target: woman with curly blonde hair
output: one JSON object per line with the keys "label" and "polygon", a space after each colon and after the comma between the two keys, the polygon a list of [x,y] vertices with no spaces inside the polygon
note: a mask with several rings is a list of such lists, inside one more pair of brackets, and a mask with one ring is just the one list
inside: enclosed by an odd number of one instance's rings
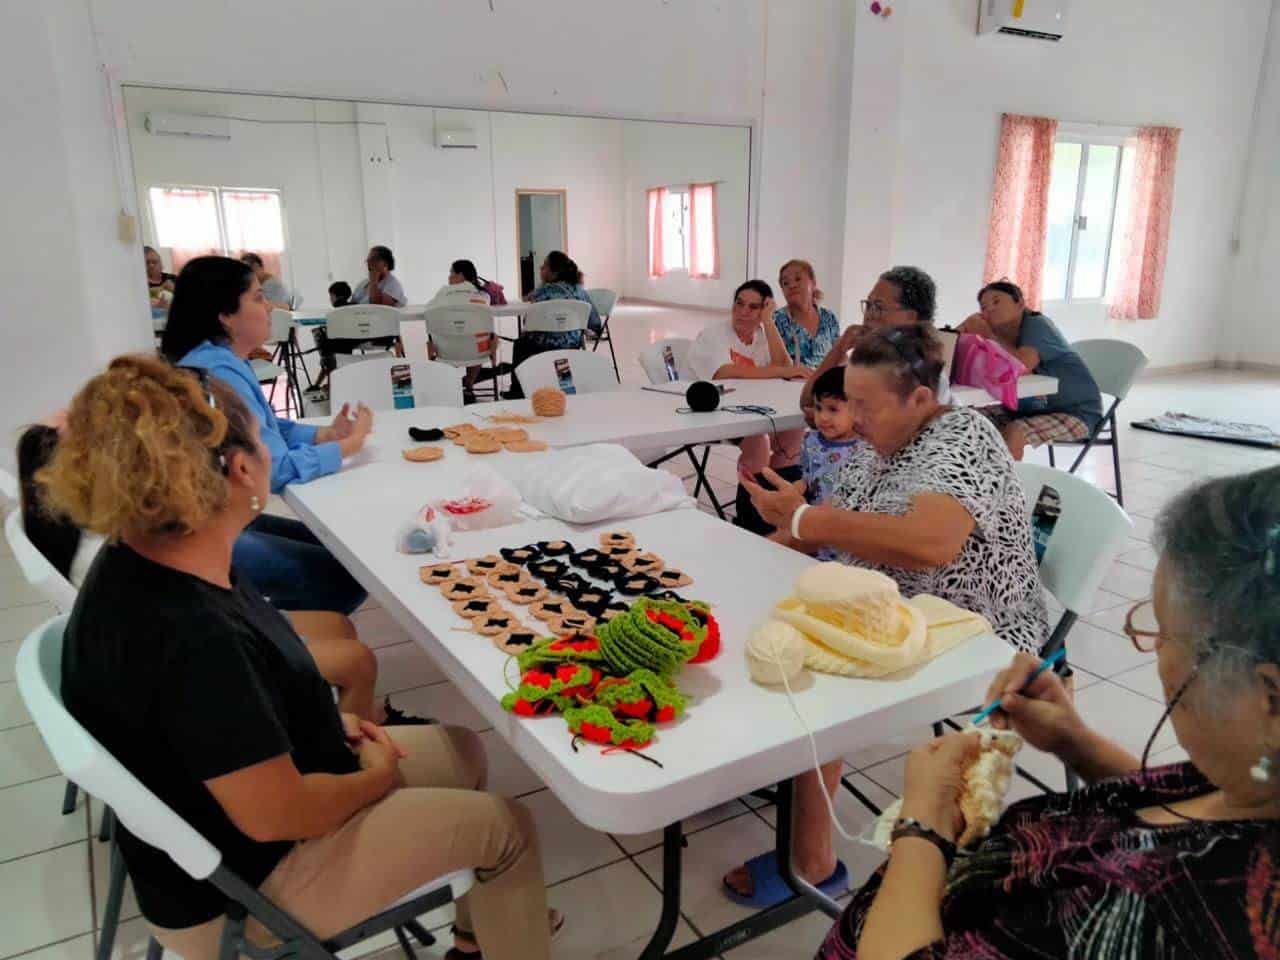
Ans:
{"label": "woman with curly blonde hair", "polygon": [[[445,726],[381,727],[336,708],[328,685],[287,620],[232,568],[232,545],[269,496],[271,460],[260,439],[258,423],[231,388],[199,371],[186,371],[149,357],[121,357],[77,394],[52,462],[38,474],[53,509],[109,540],[87,575],[66,629],[61,688],[69,710],[121,763],[220,850],[225,864],[324,938],[392,904],[434,877],[473,867],[479,882],[457,905],[457,955],[482,947],[490,959],[544,960],[550,955],[545,892],[532,820],[520,805],[486,792],[484,748],[473,731]],[[118,838],[143,914],[160,942],[190,960],[216,957],[227,903],[212,885],[189,877],[165,854],[122,829]]]}

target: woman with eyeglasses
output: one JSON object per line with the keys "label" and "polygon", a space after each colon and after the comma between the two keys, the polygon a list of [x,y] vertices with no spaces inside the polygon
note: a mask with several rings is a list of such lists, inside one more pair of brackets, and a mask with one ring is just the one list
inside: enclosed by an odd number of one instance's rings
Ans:
{"label": "woman with eyeglasses", "polygon": [[[455,957],[483,951],[490,960],[547,960],[549,938],[545,888],[532,818],[519,804],[485,791],[486,765],[482,741],[470,730],[439,725],[386,728],[342,710],[293,626],[232,565],[233,544],[269,495],[272,463],[256,417],[227,384],[142,356],[119,358],[76,395],[53,460],[39,475],[54,509],[109,540],[88,572],[65,630],[60,688],[68,710],[116,759],[219,851],[221,864],[324,939],[390,906],[419,887],[454,870],[474,869],[478,883],[457,904]],[[159,942],[189,960],[217,958],[228,900],[211,882],[191,877],[163,850],[147,844],[119,823],[117,838],[143,914]],[[258,940],[266,933],[251,920],[248,932]]]}
{"label": "woman with eyeglasses", "polygon": [[[982,615],[1011,647],[1031,653],[1039,651],[1047,638],[1047,619],[1023,493],[1010,456],[994,426],[977,410],[940,404],[937,393],[942,368],[942,345],[930,326],[920,324],[871,330],[858,339],[847,364],[844,389],[855,433],[863,442],[849,455],[826,505],[807,505],[803,492],[768,470],[764,474],[777,489],[748,484],[752,500],[765,520],[789,535],[785,542],[804,552],[834,551],[842,562],[883,572],[897,582],[903,595],[932,594]],[[794,860],[799,875],[833,895],[843,892],[849,878],[834,852],[823,789],[832,795],[839,784],[842,762],[837,760],[822,768],[822,783],[814,772],[797,777]],[[769,853],[724,878],[730,895],[753,906],[765,907],[791,895]]]}
{"label": "woman with eyeglasses", "polygon": [[[930,275],[918,267],[898,265],[881,274],[865,299],[861,301],[862,323],[847,327],[811,375],[801,395],[801,407],[807,409],[813,406],[812,388],[818,377],[833,367],[844,365],[849,354],[865,331],[897,326],[933,325],[936,311],[936,286]],[[940,398],[944,403],[949,400],[949,385],[942,382]]]}
{"label": "woman with eyeglasses", "polygon": [[[907,761],[903,813],[928,829],[893,841],[887,864],[854,896],[818,953],[819,960],[880,958],[1147,957],[1229,960],[1276,957],[1280,948],[1280,467],[1203,483],[1175,500],[1158,520],[1154,597],[1131,610],[1125,630],[1138,650],[1154,653],[1167,706],[1140,759],[1085,725],[1056,674],[1047,671],[1024,688],[1038,661],[1023,653],[992,684],[986,700],[1003,699],[992,725],[1016,730],[1033,746],[1054,754],[1091,784],[1079,792],[1032,797],[1011,805],[986,839],[968,855],[955,858],[954,839],[963,822],[956,803],[958,772],[973,747],[973,735],[943,737],[913,752]],[[1152,745],[1168,720],[1189,761],[1149,767]]]}
{"label": "woman with eyeglasses", "polygon": [[[270,309],[256,275],[249,265],[226,257],[208,256],[191,259],[180,272],[160,352],[173,364],[203,369],[232,387],[258,421],[264,444],[270,454],[271,492],[278,493],[289,483],[304,482],[339,471],[343,461],[361,450],[372,428],[373,413],[361,403],[353,418],[346,404],[328,427],[314,427],[278,417],[267,400],[248,359],[270,336]],[[260,512],[237,541],[235,563],[280,610],[330,610],[349,615],[365,600],[365,591],[301,522]]]}

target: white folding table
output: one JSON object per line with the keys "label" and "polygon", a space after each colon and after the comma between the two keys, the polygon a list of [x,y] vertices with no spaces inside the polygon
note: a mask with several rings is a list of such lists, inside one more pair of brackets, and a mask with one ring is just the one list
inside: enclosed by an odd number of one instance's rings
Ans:
{"label": "white folding table", "polygon": [[[509,690],[507,658],[484,638],[456,629],[463,625],[437,590],[420,582],[417,569],[427,559],[396,553],[395,532],[414,510],[433,499],[458,493],[468,457],[452,447],[442,463],[414,464],[377,455],[338,474],[286,489],[286,500],[321,541],[437,663],[450,680],[581,822],[598,830],[627,834],[664,828],[664,903],[661,921],[643,957],[663,957],[679,917],[682,821],[694,814],[767,785],[778,784],[779,855],[794,889],[810,896],[816,893],[790,875],[790,778],[811,767],[810,747],[782,692],[754,685],[748,677],[742,648],[751,629],[765,618],[811,559],[689,508],[585,529],[548,518],[457,536],[452,555],[462,559],[545,539],[569,539],[581,549],[595,542],[600,531],[625,526],[641,545],[696,578],[682,593],[711,602],[722,629],[723,652],[709,664],[686,667],[677,682],[693,701],[680,722],[663,728],[646,754],[661,767],[625,754],[605,755],[593,748],[575,750],[562,718],[522,719],[503,711],[498,699]],[[887,680],[860,680],[813,674],[796,684],[795,697],[824,761],[898,733],[906,726],[929,723],[977,704],[995,672],[1008,662],[1007,645],[990,635],[975,639],[935,661]],[[832,903],[798,896],[673,954],[682,958],[707,957],[766,932],[819,905],[830,912]]]}

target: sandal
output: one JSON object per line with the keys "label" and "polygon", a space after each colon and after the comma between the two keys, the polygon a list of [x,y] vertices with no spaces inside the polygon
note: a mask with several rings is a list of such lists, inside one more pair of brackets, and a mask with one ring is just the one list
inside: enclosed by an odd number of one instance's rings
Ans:
{"label": "sandal", "polygon": [[[445,955],[444,960],[483,960],[483,956],[477,945],[475,950],[462,950],[454,945]],[[549,912],[551,921],[550,940],[554,941],[564,927],[565,921],[565,915],[551,908]],[[457,937],[461,935],[474,944],[475,942],[474,934],[462,931],[455,924],[450,927],[450,933],[456,941]]]}
{"label": "sandal", "polygon": [[[778,869],[776,851],[770,851],[747,861],[745,865],[751,879],[751,895],[745,895],[730,885],[726,879],[722,881],[726,896],[739,905],[762,909],[771,907],[790,899],[794,894]],[[826,895],[833,898],[844,892],[847,886],[848,874],[845,864],[837,859],[836,868],[830,876],[814,886]]]}

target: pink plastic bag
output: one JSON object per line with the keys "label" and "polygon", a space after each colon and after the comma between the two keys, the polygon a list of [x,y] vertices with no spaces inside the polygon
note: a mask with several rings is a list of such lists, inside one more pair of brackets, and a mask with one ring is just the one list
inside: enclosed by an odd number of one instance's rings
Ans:
{"label": "pink plastic bag", "polygon": [[960,334],[954,356],[952,381],[955,385],[981,387],[1008,409],[1013,410],[1018,406],[1017,379],[1029,371],[1022,362],[996,342],[974,334]]}

